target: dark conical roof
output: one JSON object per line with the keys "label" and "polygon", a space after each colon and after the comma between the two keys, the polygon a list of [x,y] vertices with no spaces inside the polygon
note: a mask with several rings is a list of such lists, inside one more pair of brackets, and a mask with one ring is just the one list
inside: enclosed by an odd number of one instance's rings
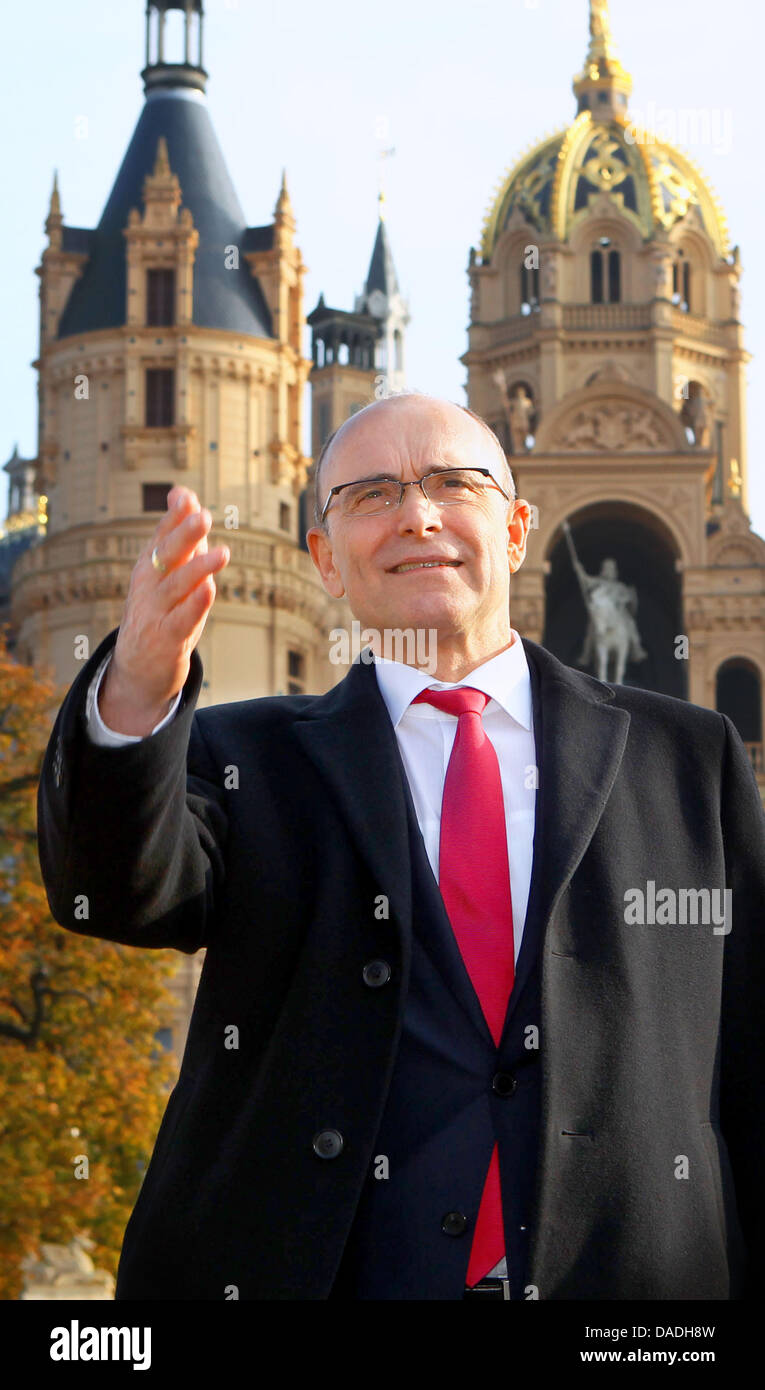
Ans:
{"label": "dark conical roof", "polygon": [[[131,207],[143,211],[142,189],[145,177],[153,172],[159,138],[165,136],[171,171],[179,177],[182,205],[190,210],[200,239],[195,254],[192,323],[259,337],[273,337],[271,316],[261,288],[241,254],[253,243],[253,229],[248,229],[209,116],[205,99],[199,92],[168,89],[150,91],[97,228],[89,237],[90,258],[80,279],[74,285],[59,324],[59,338],[122,325],[126,322],[126,239],[123,234]],[[224,247],[231,245],[240,248],[239,269],[226,269]]]}
{"label": "dark conical roof", "polygon": [[381,217],[379,221],[365,288],[367,295],[377,288],[390,297],[399,291],[395,268],[385,223]]}

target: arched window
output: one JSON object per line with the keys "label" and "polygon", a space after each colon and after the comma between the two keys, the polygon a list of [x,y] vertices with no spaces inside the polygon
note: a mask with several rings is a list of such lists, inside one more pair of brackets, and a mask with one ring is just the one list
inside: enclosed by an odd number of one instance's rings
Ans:
{"label": "arched window", "polygon": [[620,302],[621,295],[620,254],[617,250],[611,249],[608,254],[609,298],[610,303]]}
{"label": "arched window", "polygon": [[596,247],[592,250],[590,259],[591,277],[591,303],[598,304],[606,302],[612,303],[621,302],[621,276],[620,253],[617,249],[612,247],[610,237],[601,237]]}
{"label": "arched window", "polygon": [[397,371],[403,371],[403,346],[402,335],[399,329],[394,330],[394,369]]}
{"label": "arched window", "polygon": [[528,314],[539,305],[539,269],[535,267],[528,268],[523,261],[520,268],[520,293],[521,313]]}
{"label": "arched window", "polygon": [[673,264],[672,271],[673,280],[672,289],[672,301],[682,312],[691,312],[691,267],[684,251],[680,249]]}
{"label": "arched window", "polygon": [[731,658],[718,669],[716,680],[716,709],[731,719],[744,742],[749,746],[750,754],[756,767],[758,759],[762,771],[762,708],[760,675],[755,665],[744,658]]}

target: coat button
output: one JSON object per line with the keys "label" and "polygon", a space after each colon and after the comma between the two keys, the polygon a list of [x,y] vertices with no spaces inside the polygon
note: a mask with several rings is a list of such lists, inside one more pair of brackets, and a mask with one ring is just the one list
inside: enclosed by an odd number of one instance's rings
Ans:
{"label": "coat button", "polygon": [[505,1098],[513,1094],[517,1086],[517,1080],[511,1073],[499,1072],[492,1078],[492,1089],[496,1095]]}
{"label": "coat button", "polygon": [[334,1158],[339,1155],[344,1145],[343,1137],[339,1131],[332,1129],[328,1129],[319,1132],[314,1136],[313,1143],[314,1152],[321,1158],[326,1159]]}
{"label": "coat button", "polygon": [[362,974],[363,980],[366,985],[372,988],[377,988],[387,983],[391,977],[391,967],[385,960],[375,959],[366,963],[363,969]]}
{"label": "coat button", "polygon": [[453,1211],[447,1213],[443,1218],[441,1228],[444,1233],[451,1236],[460,1236],[465,1233],[468,1224],[466,1216],[462,1213],[457,1211]]}

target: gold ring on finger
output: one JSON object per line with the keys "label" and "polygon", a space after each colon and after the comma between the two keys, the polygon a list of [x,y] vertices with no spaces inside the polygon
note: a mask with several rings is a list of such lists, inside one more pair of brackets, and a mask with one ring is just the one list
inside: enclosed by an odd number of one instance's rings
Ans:
{"label": "gold ring on finger", "polygon": [[159,558],[157,545],[153,549],[151,556],[151,562],[154,568],[163,574],[167,572],[164,563]]}

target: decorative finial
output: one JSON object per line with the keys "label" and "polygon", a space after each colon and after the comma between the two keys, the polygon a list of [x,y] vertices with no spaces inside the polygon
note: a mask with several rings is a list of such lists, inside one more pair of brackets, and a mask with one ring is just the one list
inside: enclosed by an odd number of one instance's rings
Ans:
{"label": "decorative finial", "polygon": [[378,215],[380,221],[384,221],[384,209],[385,195],[383,187],[383,162],[385,159],[395,155],[395,146],[385,150],[381,150],[378,155],[379,166],[378,171]]}
{"label": "decorative finial", "polygon": [[54,170],[54,174],[53,187],[50,202],[49,211],[49,215],[57,217],[61,215],[60,197],[57,179],[57,170]]}
{"label": "decorative finial", "polygon": [[589,0],[589,46],[582,71],[574,80],[573,88],[578,100],[578,111],[591,110],[596,119],[607,119],[615,115],[625,115],[627,100],[632,88],[632,79],[619,60],[613,38],[611,27],[608,0]]}
{"label": "decorative finial", "polygon": [[154,177],[162,176],[166,176],[171,173],[167,143],[165,136],[160,136],[158,142],[154,168],[153,173]]}
{"label": "decorative finial", "polygon": [[279,193],[274,211],[275,225],[283,233],[288,236],[292,235],[296,228],[296,222],[286,180],[286,169],[283,168]]}
{"label": "decorative finial", "polygon": [[286,179],[286,170],[283,166],[279,193],[275,210],[275,215],[277,219],[282,219],[293,216],[292,206]]}
{"label": "decorative finial", "polygon": [[586,63],[588,67],[593,64],[598,64],[603,60],[618,61],[611,29],[608,0],[590,0],[589,9],[589,21],[590,43]]}

